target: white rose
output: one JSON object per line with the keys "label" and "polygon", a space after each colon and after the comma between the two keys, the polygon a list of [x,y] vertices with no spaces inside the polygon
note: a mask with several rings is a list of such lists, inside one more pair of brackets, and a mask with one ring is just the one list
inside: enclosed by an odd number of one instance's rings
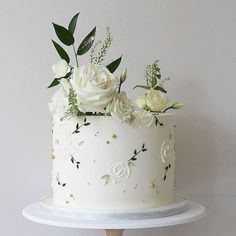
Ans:
{"label": "white rose", "polygon": [[137,97],[135,103],[136,101],[137,106],[142,109],[145,109],[147,106],[146,96],[145,95],[141,95]]}
{"label": "white rose", "polygon": [[73,77],[71,80],[72,86],[76,93],[77,93],[78,99],[83,105],[87,111],[98,111],[103,112],[108,103],[112,101],[116,93],[116,88],[117,90],[119,84],[119,80],[111,73],[109,71],[106,67],[99,65],[88,64],[79,68],[75,68],[74,71]]}
{"label": "white rose", "polygon": [[150,112],[143,110],[139,111],[135,111],[133,114],[134,120],[133,120],[136,125],[141,128],[144,127],[151,127],[154,121],[154,117]]}
{"label": "white rose", "polygon": [[149,110],[157,112],[161,112],[170,105],[169,104],[169,103],[165,93],[162,92],[158,90],[155,90],[152,88],[146,92],[146,96],[147,106],[151,109]]}
{"label": "white rose", "polygon": [[128,179],[130,175],[130,169],[128,165],[124,163],[120,162],[113,162],[115,163],[110,163],[109,166],[109,175],[111,179],[115,182],[123,181]]}
{"label": "white rose", "polygon": [[174,157],[174,145],[173,141],[171,141],[167,140],[169,141],[164,141],[162,146],[161,149],[161,158],[163,163],[166,163],[166,161],[171,161]]}
{"label": "white rose", "polygon": [[63,60],[59,61],[55,66],[54,64],[52,67],[53,74],[55,78],[61,78],[63,77],[71,71],[71,68],[65,60]]}
{"label": "white rose", "polygon": [[53,115],[57,115],[61,117],[63,117],[68,108],[68,98],[65,92],[61,87],[60,89],[56,91],[51,99],[51,100],[48,106],[50,111]]}
{"label": "white rose", "polygon": [[123,122],[130,121],[132,117],[132,113],[134,112],[134,107],[131,102],[130,99],[128,99],[125,93],[126,92],[120,92],[122,93],[117,94],[111,103],[108,104],[107,108],[107,112],[111,112],[110,113],[113,117],[119,121]]}

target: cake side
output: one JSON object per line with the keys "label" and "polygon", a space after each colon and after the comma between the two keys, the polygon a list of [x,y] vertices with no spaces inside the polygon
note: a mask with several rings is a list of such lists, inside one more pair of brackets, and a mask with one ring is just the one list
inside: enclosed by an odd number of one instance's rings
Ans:
{"label": "cake side", "polygon": [[153,123],[151,127],[146,127],[140,128],[134,123],[121,123],[117,121],[110,116],[81,116],[63,120],[57,114],[53,116],[53,168],[52,175],[53,196],[55,205],[65,207],[84,209],[97,209],[112,210],[148,208],[159,207],[169,204],[174,201],[175,197],[174,192],[174,170],[175,164],[174,141],[174,123],[172,114],[163,114],[157,115],[158,121],[164,125],[162,126]]}

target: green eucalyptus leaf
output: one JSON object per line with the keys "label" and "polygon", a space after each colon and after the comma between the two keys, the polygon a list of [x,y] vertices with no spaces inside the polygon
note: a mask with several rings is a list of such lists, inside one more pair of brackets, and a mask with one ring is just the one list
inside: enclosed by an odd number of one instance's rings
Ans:
{"label": "green eucalyptus leaf", "polygon": [[82,55],[86,53],[91,47],[93,45],[95,38],[96,31],[96,27],[94,27],[92,31],[86,36],[79,46],[77,51],[77,55]]}
{"label": "green eucalyptus leaf", "polygon": [[74,38],[71,32],[62,26],[58,25],[54,23],[53,22],[53,26],[55,30],[56,34],[62,43],[63,43],[68,46],[72,45],[74,42]]}
{"label": "green eucalyptus leaf", "polygon": [[70,59],[69,56],[65,50],[58,44],[53,40],[52,41],[52,42],[59,55],[61,58],[62,59],[64,59],[68,64],[70,63]]}
{"label": "green eucalyptus leaf", "polygon": [[73,36],[76,26],[78,17],[80,13],[77,13],[71,20],[69,24],[68,29],[71,33]]}
{"label": "green eucalyptus leaf", "polygon": [[121,62],[122,58],[122,56],[112,62],[108,65],[106,66],[108,70],[112,73],[117,69]]}
{"label": "green eucalyptus leaf", "polygon": [[59,79],[54,79],[50,85],[49,84],[48,88],[51,88],[56,86],[60,84],[61,83],[57,80]]}
{"label": "green eucalyptus leaf", "polygon": [[151,88],[150,86],[138,85],[137,85],[132,89],[140,88],[147,89],[147,90]]}
{"label": "green eucalyptus leaf", "polygon": [[157,90],[158,90],[164,93],[168,93],[167,92],[163,87],[156,85],[154,89]]}

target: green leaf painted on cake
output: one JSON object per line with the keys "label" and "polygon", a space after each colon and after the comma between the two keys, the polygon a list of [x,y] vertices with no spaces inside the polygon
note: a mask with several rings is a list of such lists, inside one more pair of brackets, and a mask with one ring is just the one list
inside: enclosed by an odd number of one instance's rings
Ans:
{"label": "green leaf painted on cake", "polygon": [[91,47],[93,45],[95,38],[96,31],[96,27],[94,27],[92,31],[86,36],[79,46],[77,51],[77,55],[82,55],[86,53]]}
{"label": "green leaf painted on cake", "polygon": [[169,165],[165,166],[165,171],[163,179],[165,181],[167,177],[167,174],[170,168],[171,168],[171,164],[169,162]]}
{"label": "green leaf painted on cake", "polygon": [[64,27],[56,24],[54,23],[52,23],[56,34],[60,41],[66,45],[69,46],[73,44],[74,42],[74,38],[71,32]]}
{"label": "green leaf painted on cake", "polygon": [[71,33],[73,35],[75,31],[76,26],[78,17],[80,13],[77,13],[71,20],[69,24],[68,29]]}
{"label": "green leaf painted on cake", "polygon": [[59,79],[54,79],[51,83],[47,88],[51,88],[56,86],[60,84],[61,83],[57,80]]}
{"label": "green leaf painted on cake", "polygon": [[52,42],[59,55],[61,58],[62,59],[64,59],[68,64],[70,63],[70,59],[69,56],[65,50],[58,44],[53,40],[52,41]]}
{"label": "green leaf painted on cake", "polygon": [[84,126],[87,126],[91,124],[87,122],[88,123],[84,123]]}
{"label": "green leaf painted on cake", "polygon": [[121,62],[122,58],[122,56],[112,62],[108,65],[106,66],[108,70],[112,73],[115,72],[115,71],[119,66]]}
{"label": "green leaf painted on cake", "polygon": [[105,175],[100,178],[103,180],[105,180],[105,185],[107,185],[110,181],[110,176],[109,175]]}

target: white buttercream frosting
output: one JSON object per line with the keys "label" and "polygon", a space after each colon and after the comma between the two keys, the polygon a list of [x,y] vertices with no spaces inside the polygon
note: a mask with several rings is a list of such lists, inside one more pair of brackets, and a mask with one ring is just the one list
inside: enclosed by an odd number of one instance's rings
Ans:
{"label": "white buttercream frosting", "polygon": [[49,108],[50,112],[54,115],[58,115],[59,117],[63,117],[68,108],[68,98],[66,93],[64,89],[62,87],[56,91],[51,99],[51,101],[49,103]]}

